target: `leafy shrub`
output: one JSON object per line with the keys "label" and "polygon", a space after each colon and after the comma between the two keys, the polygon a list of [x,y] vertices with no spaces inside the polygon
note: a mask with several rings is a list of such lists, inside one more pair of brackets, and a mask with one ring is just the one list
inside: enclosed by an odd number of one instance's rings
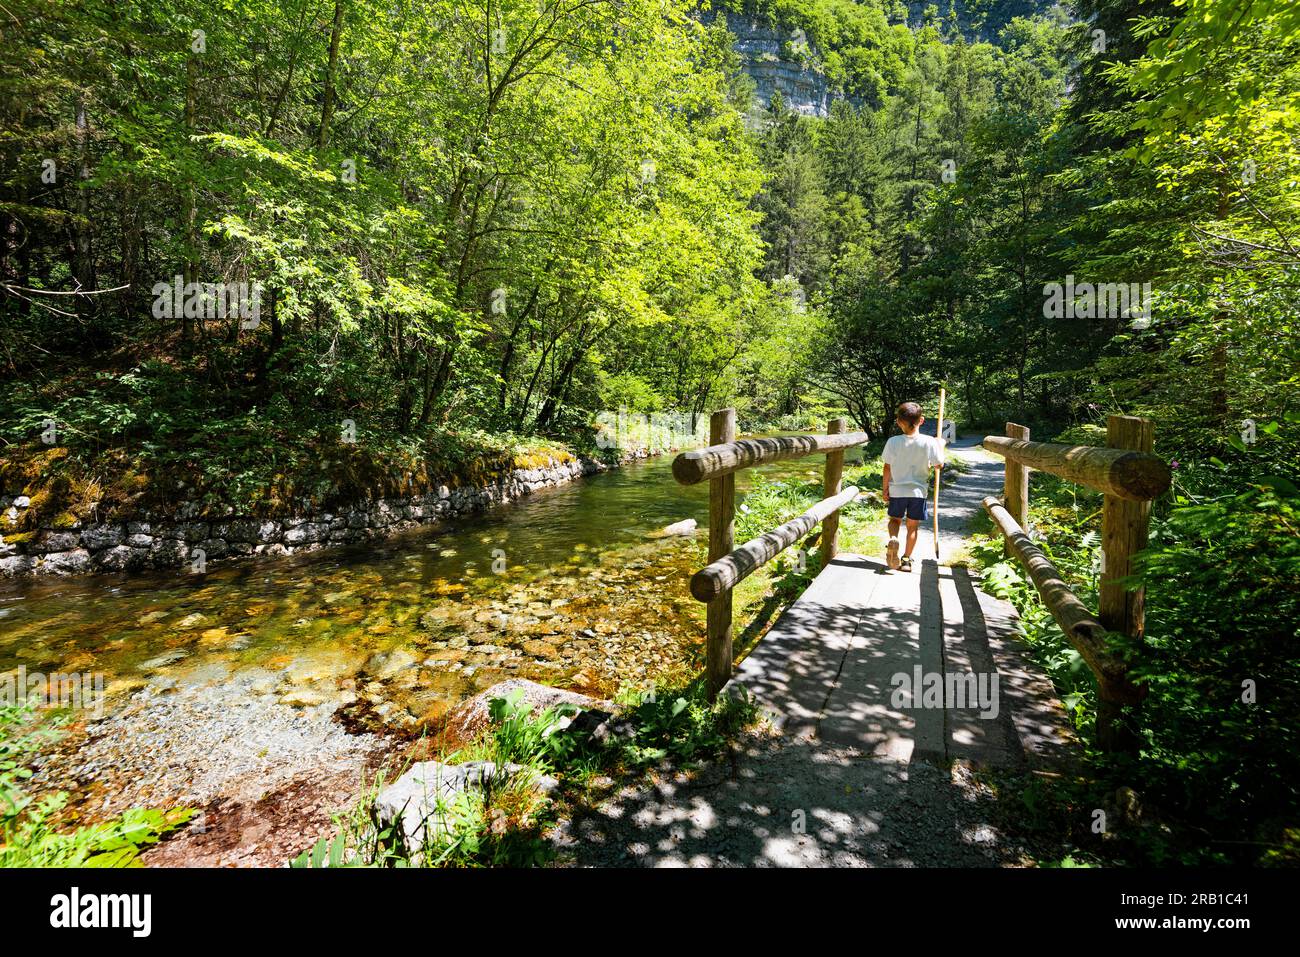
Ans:
{"label": "leafy shrub", "polygon": [[[1180,812],[1214,819],[1236,830],[1253,822],[1271,835],[1283,823],[1294,826],[1300,819],[1300,790],[1294,772],[1295,755],[1300,751],[1300,540],[1300,499],[1261,484],[1238,494],[1176,508],[1153,528],[1152,544],[1139,559],[1139,576],[1148,588],[1146,639],[1137,673],[1147,681],[1151,692],[1143,708],[1151,773],[1165,799]],[[1248,702],[1247,681],[1254,687],[1255,699]]]}
{"label": "leafy shrub", "polygon": [[574,743],[569,736],[557,733],[578,709],[572,704],[562,703],[546,709],[535,715],[523,701],[524,689],[516,688],[504,698],[494,698],[489,705],[495,760],[500,764],[515,763],[547,769],[563,761],[574,749]]}
{"label": "leafy shrub", "polygon": [[682,691],[662,694],[658,688],[651,692],[626,692],[621,695],[625,733],[614,747],[614,758],[630,768],[645,767],[669,758],[680,764],[690,764],[718,754],[725,746],[729,738],[755,719],[756,709],[748,697],[721,695],[713,704],[708,701],[700,685]]}

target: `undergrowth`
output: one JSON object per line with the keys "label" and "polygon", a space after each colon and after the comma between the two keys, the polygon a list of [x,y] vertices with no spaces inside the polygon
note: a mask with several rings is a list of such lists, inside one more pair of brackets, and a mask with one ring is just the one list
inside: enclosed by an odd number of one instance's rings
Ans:
{"label": "undergrowth", "polygon": [[[290,862],[295,867],[379,866],[388,867],[517,867],[545,865],[553,856],[545,833],[572,804],[583,800],[590,782],[597,777],[628,777],[665,762],[684,769],[722,753],[730,739],[755,720],[756,712],[748,699],[726,696],[710,704],[697,683],[685,687],[626,689],[616,697],[617,713],[606,720],[604,732],[598,735],[592,722],[574,722],[578,709],[562,704],[534,713],[523,700],[522,689],[491,701],[489,726],[471,742],[438,757],[447,766],[488,760],[508,773],[492,777],[486,786],[461,790],[452,799],[435,801],[425,822],[424,841],[414,854],[391,826],[380,826],[374,811],[376,798],[387,782],[382,773],[353,806],[335,819],[336,832]],[[544,777],[558,778],[558,788],[548,795],[538,787]]]}

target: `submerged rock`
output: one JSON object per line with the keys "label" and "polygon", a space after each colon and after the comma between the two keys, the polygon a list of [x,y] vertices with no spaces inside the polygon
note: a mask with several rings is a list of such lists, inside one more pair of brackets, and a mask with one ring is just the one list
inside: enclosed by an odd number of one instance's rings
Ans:
{"label": "submerged rock", "polygon": [[368,674],[381,680],[389,679],[413,667],[418,663],[418,659],[409,651],[403,648],[397,648],[384,652],[379,652],[371,656],[364,665],[364,671]]}
{"label": "submerged rock", "polygon": [[188,651],[181,649],[177,649],[160,655],[143,662],[139,665],[140,671],[153,671],[179,662],[188,656]]}
{"label": "submerged rock", "polygon": [[306,688],[296,688],[279,697],[280,703],[293,707],[302,708],[319,706],[328,700],[322,692]]}
{"label": "submerged rock", "polygon": [[694,518],[683,520],[669,525],[655,532],[650,533],[649,537],[654,538],[664,538],[668,537],[693,535],[697,528],[697,522]]}

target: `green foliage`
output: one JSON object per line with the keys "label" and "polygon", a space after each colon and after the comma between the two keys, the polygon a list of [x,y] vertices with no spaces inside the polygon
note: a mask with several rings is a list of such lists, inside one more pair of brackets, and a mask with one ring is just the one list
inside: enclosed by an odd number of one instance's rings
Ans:
{"label": "green foliage", "polygon": [[1151,688],[1143,713],[1150,740],[1145,751],[1152,779],[1170,808],[1230,825],[1241,839],[1271,841],[1279,835],[1279,823],[1293,827],[1300,818],[1300,792],[1289,770],[1300,741],[1296,720],[1300,706],[1300,498],[1258,484],[1239,493],[1174,508],[1153,530],[1152,543],[1139,560],[1139,577],[1148,587],[1147,636],[1136,671]]}
{"label": "green foliage", "polygon": [[[238,504],[279,495],[277,477],[290,474],[296,495],[326,494],[339,477],[311,464],[354,457],[339,437],[345,419],[354,422],[374,473],[391,472],[394,451],[420,458],[440,434],[542,435],[586,445],[593,411],[623,403],[699,410],[707,398],[724,401],[763,364],[755,360],[789,310],[754,274],[761,254],[751,201],[761,176],[726,74],[732,62],[725,35],[691,18],[692,3],[509,0],[466,13],[453,3],[341,3],[337,26],[308,7],[253,1],[69,6],[49,0],[26,0],[4,26],[0,67],[8,101],[21,103],[0,170],[0,228],[24,242],[0,246],[0,335],[12,388],[0,389],[0,424],[15,459],[44,451],[37,436],[55,421],[70,482],[131,485],[130,475],[171,476]],[[166,288],[179,276],[193,302],[205,283],[261,284],[260,316],[168,314]],[[41,180],[48,159],[56,178]]]}
{"label": "green foliage", "polygon": [[[1004,558],[1001,533],[976,539],[968,554],[982,570],[982,587],[992,595],[1014,603],[1019,613],[1022,630],[1034,659],[1048,674],[1077,731],[1087,740],[1095,728],[1097,686],[1093,674],[1041,600],[1031,580],[1015,560]],[[1035,543],[1058,568],[1085,605],[1096,608],[1100,550],[1100,496],[1044,473],[1034,475],[1030,521],[1036,535]]]}
{"label": "green foliage", "polygon": [[719,754],[731,737],[756,719],[756,709],[747,696],[721,695],[715,703],[709,703],[698,683],[687,689],[626,690],[620,697],[625,706],[620,715],[619,735],[608,757],[632,769],[653,765],[668,759],[679,767],[689,766]]}
{"label": "green foliage", "polygon": [[524,689],[515,689],[504,698],[494,698],[490,704],[490,717],[493,724],[492,735],[495,759],[500,763],[518,763],[532,766],[540,770],[562,763],[575,746],[567,735],[557,734],[579,709],[570,704],[560,704],[543,710],[535,716],[523,701]]}
{"label": "green foliage", "polygon": [[567,727],[576,709],[559,705],[533,714],[520,691],[490,702],[490,723],[479,739],[443,758],[446,764],[478,759],[522,766],[510,778],[487,789],[464,792],[436,809],[444,826],[415,859],[394,851],[391,832],[374,827],[372,807],[385,779],[381,774],[353,808],[335,819],[336,833],[324,838],[290,862],[297,868],[357,866],[424,867],[541,866],[551,855],[542,833],[561,809],[535,790],[536,776],[551,772],[570,784],[581,783],[597,772],[626,775],[667,760],[682,768],[718,755],[735,734],[754,721],[757,712],[747,699],[725,696],[710,705],[698,685],[683,689],[628,689],[618,695],[621,706],[610,736],[600,741]]}
{"label": "green foliage", "polygon": [[[1100,781],[1132,787],[1172,825],[1128,834],[1121,852],[1133,863],[1260,862],[1279,853],[1300,815],[1300,796],[1286,768],[1297,747],[1295,715],[1300,712],[1300,657],[1296,653],[1300,607],[1300,512],[1291,482],[1269,484],[1217,468],[1214,483],[1242,487],[1237,493],[1192,499],[1182,493],[1153,523],[1149,547],[1138,557],[1136,580],[1146,587],[1145,641],[1129,650],[1134,674],[1150,689],[1139,716],[1144,745],[1138,762],[1094,754],[1092,771]],[[983,588],[1016,604],[1032,654],[1048,673],[1086,741],[1095,723],[1096,683],[1090,671],[1066,639],[1019,568],[1002,558],[1000,540],[987,538],[971,555],[983,568]],[[1096,607],[1100,518],[1098,498],[1048,476],[1035,477],[1030,521],[1041,537],[1038,542],[1087,606]],[[1195,835],[1208,831],[1215,836],[1208,846]]]}

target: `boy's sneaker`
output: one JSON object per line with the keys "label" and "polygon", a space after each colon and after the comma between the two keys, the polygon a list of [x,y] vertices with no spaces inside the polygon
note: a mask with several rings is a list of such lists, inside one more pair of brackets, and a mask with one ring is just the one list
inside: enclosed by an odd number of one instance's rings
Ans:
{"label": "boy's sneaker", "polygon": [[906,556],[901,559],[901,570],[905,572],[911,572],[913,569],[913,561],[910,556]]}
{"label": "boy's sneaker", "polygon": [[886,551],[886,556],[887,564],[890,569],[897,569],[900,567],[899,554],[899,541],[895,538],[891,538],[888,543]]}

